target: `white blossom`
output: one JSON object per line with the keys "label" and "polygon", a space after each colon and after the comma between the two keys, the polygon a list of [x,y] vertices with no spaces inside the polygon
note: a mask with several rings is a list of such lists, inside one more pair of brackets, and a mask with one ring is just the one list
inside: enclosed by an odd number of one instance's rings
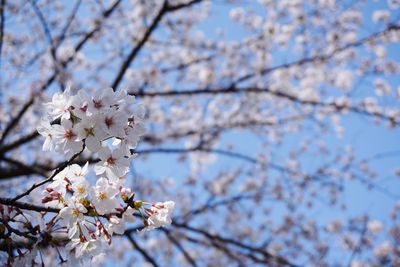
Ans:
{"label": "white blossom", "polygon": [[110,233],[123,234],[125,231],[126,227],[126,223],[131,223],[135,221],[135,218],[133,214],[134,214],[135,210],[130,207],[128,207],[126,211],[122,214],[122,218],[119,218],[115,216],[112,216],[109,221],[108,228],[107,228]]}
{"label": "white blossom", "polygon": [[74,198],[70,198],[67,203],[67,206],[60,210],[59,215],[58,215],[62,222],[70,227],[71,227],[80,222],[84,220],[84,215],[88,210],[80,203]]}
{"label": "white blossom", "polygon": [[128,118],[126,114],[126,113],[119,111],[112,111],[114,112],[109,112],[102,114],[98,120],[99,125],[102,129],[105,132],[111,136],[120,137],[124,137],[125,135],[124,127],[126,126],[128,122]]}
{"label": "white blossom", "polygon": [[86,256],[95,256],[102,252],[103,250],[104,244],[105,243],[100,240],[96,239],[85,240],[81,238],[74,238],[68,243],[67,248],[69,250],[75,250],[75,254],[76,258],[80,258]]}
{"label": "white blossom", "polygon": [[383,225],[381,221],[376,220],[372,220],[367,223],[367,229],[371,232],[376,234],[377,233],[381,232],[383,229]]}
{"label": "white blossom", "polygon": [[107,177],[114,181],[119,178],[123,177],[129,171],[129,167],[130,161],[129,157],[125,155],[125,151],[121,148],[118,148],[114,150],[111,150],[107,147],[103,147],[98,153],[99,157],[101,160],[95,167],[95,171],[97,175],[101,175],[101,174],[105,173]]}
{"label": "white blossom", "polygon": [[90,190],[90,183],[83,177],[79,177],[75,179],[72,185],[72,189],[74,193],[74,197],[79,198],[85,198],[88,194]]}
{"label": "white blossom", "polygon": [[115,105],[117,101],[116,102],[116,97],[114,91],[110,88],[105,88],[100,90],[94,95],[92,97],[88,104],[88,107],[87,112],[90,114],[97,114],[101,112],[107,112],[111,110],[111,106]]}
{"label": "white blossom", "polygon": [[146,230],[150,230],[170,224],[171,224],[172,221],[170,217],[174,209],[175,203],[172,201],[168,201],[163,203],[159,202],[155,204],[151,207],[151,215],[147,220],[148,224],[146,228]]}
{"label": "white blossom", "polygon": [[107,213],[109,213],[114,212],[116,207],[118,203],[115,197],[118,194],[119,190],[113,185],[109,184],[108,180],[107,179],[102,177],[102,178],[98,179],[95,186],[93,187],[92,194],[92,201],[95,207],[98,214],[103,215]]}
{"label": "white blossom", "polygon": [[390,14],[388,10],[377,10],[373,12],[372,19],[375,22],[387,22],[390,18]]}
{"label": "white blossom", "polygon": [[72,99],[69,93],[69,88],[62,93],[55,93],[52,98],[52,101],[45,104],[49,112],[48,113],[51,119],[55,119],[59,118],[68,120],[70,117]]}
{"label": "white blossom", "polygon": [[53,139],[53,129],[50,123],[51,122],[46,119],[41,119],[40,122],[39,126],[37,128],[38,133],[44,137],[45,137],[45,140],[43,144],[42,149],[45,151],[51,150],[54,148]]}
{"label": "white blossom", "polygon": [[388,82],[382,79],[376,79],[374,85],[375,85],[375,89],[376,95],[380,96],[387,95],[391,93],[391,87]]}
{"label": "white blossom", "polygon": [[84,117],[81,122],[77,125],[77,131],[78,139],[80,140],[84,140],[84,142],[88,149],[92,152],[97,152],[101,147],[101,141],[105,139],[108,135],[107,134],[100,125],[100,121],[98,115],[93,115],[95,116],[88,117]]}
{"label": "white blossom", "polygon": [[52,133],[54,142],[56,142],[56,151],[64,153],[69,157],[70,157],[81,150],[84,143],[78,139],[77,130],[76,128],[70,120],[62,120],[60,125],[53,125],[53,131]]}
{"label": "white blossom", "polygon": [[389,241],[385,241],[382,243],[374,249],[374,254],[378,257],[384,257],[388,255],[392,250],[392,246]]}

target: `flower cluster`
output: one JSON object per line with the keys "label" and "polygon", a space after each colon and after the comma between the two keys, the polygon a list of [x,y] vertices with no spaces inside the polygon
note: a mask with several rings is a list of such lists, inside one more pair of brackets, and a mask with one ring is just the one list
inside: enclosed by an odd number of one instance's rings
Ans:
{"label": "flower cluster", "polygon": [[[143,120],[144,114],[143,108],[138,108],[135,112],[130,113],[129,107],[135,100],[134,96],[128,95],[125,91],[115,92],[110,88],[99,91],[96,95],[90,96],[81,89],[76,95],[71,95],[68,89],[63,93],[57,93],[53,96],[52,101],[46,104],[48,113],[46,118],[42,119],[38,132],[47,138],[43,145],[43,150],[50,150],[54,147],[56,151],[71,156],[80,151],[85,144],[89,151],[95,153],[104,148],[104,141],[113,138],[117,141],[114,145],[119,144],[120,148],[125,151],[122,153],[116,153],[120,156],[129,154],[129,149],[135,148],[140,136],[144,134]],[[50,123],[60,118],[60,123]],[[109,150],[105,150],[101,155],[106,155]]]}
{"label": "flower cluster", "polygon": [[69,241],[67,248],[77,259],[90,258],[100,254],[105,245],[111,243],[112,234],[124,234],[126,223],[133,222],[137,212],[144,223],[144,229],[149,230],[172,223],[170,216],[174,207],[174,202],[170,201],[156,204],[134,200],[135,195],[130,188],[125,187],[125,177],[129,171],[130,162],[136,156],[132,151],[136,147],[140,137],[144,134],[144,110],[140,107],[133,111],[129,107],[136,99],[123,91],[115,92],[111,89],[104,89],[91,96],[81,90],[73,96],[69,90],[54,95],[51,102],[46,104],[47,110],[47,117],[42,120],[37,131],[46,138],[42,150],[54,150],[69,157],[73,157],[80,154],[86,149],[96,155],[98,160],[94,168],[95,176],[95,184],[90,182],[88,161],[83,167],[77,164],[70,164],[55,175],[43,194],[42,202],[50,206],[60,208],[59,214],[47,226],[52,227],[59,223],[68,234]]}

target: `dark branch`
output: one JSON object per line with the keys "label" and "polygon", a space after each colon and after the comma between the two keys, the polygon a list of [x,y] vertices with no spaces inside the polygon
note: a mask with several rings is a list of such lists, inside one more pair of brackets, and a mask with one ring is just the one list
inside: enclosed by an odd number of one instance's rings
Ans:
{"label": "dark branch", "polygon": [[131,63],[135,58],[152,33],[157,27],[163,16],[167,11],[168,4],[168,1],[164,1],[164,3],[162,7],[153,21],[146,31],[145,33],[139,42],[131,51],[127,57],[122,64],[118,73],[111,86],[113,89],[115,91],[120,83],[126,71],[129,67]]}
{"label": "dark branch", "polygon": [[241,87],[232,86],[225,88],[214,88],[192,89],[179,90],[156,92],[139,92],[134,94],[137,96],[147,97],[166,96],[190,96],[206,94],[212,95],[225,94],[255,93],[262,94],[269,94],[277,97],[286,99],[300,104],[323,107],[327,107],[332,108],[336,111],[346,111],[346,110],[363,115],[370,116],[386,120],[390,122],[394,126],[399,124],[400,122],[396,121],[396,119],[379,112],[370,112],[363,108],[356,106],[344,106],[338,104],[334,102],[321,102],[314,100],[310,100],[302,99],[295,95],[284,92],[274,91],[269,88],[261,88],[253,86],[249,87]]}
{"label": "dark branch", "polygon": [[185,4],[180,4],[173,6],[169,5],[167,0],[165,0],[160,10],[148,28],[143,36],[137,44],[131,51],[127,57],[123,62],[111,86],[113,90],[117,90],[117,89],[125,74],[125,73],[142,48],[146,43],[153,32],[155,31],[163,17],[167,12],[171,12],[176,11],[180,9],[185,8],[197,3],[201,2],[203,0],[197,0],[191,1]]}
{"label": "dark branch", "polygon": [[60,35],[57,39],[55,44],[56,48],[60,46],[64,40],[67,32],[75,17],[82,2],[82,0],[78,0],[75,5],[67,21],[67,22],[62,30]]}
{"label": "dark branch", "polygon": [[85,145],[83,145],[81,151],[72,156],[69,160],[65,162],[56,169],[52,175],[48,178],[39,183],[36,184],[36,183],[31,186],[28,190],[12,199],[14,201],[16,201],[20,199],[25,196],[29,195],[33,190],[53,180],[53,179],[56,175],[62,171],[69,165],[84,151],[85,147]]}
{"label": "dark branch", "polygon": [[[47,173],[41,168],[37,166],[34,165],[30,166],[11,158],[0,158],[0,161],[4,161],[8,163],[17,167],[18,168],[13,170],[18,170],[26,174],[21,174],[24,175],[37,174],[44,177],[47,177]],[[2,179],[2,175],[4,174],[0,174],[0,179]]]}
{"label": "dark branch", "polygon": [[[2,51],[4,36],[4,31],[5,25],[4,27],[5,21],[5,15],[4,17],[5,10],[6,0],[1,0],[0,5],[0,69],[1,67]],[[1,83],[1,79],[0,81]],[[1,86],[0,88],[1,90]]]}
{"label": "dark branch", "polygon": [[167,237],[177,248],[184,256],[187,261],[191,266],[196,267],[197,265],[195,261],[190,255],[184,248],[178,240],[171,234],[170,230],[169,230],[165,228],[161,228],[161,230],[165,233]]}
{"label": "dark branch", "polygon": [[187,230],[193,232],[197,233],[211,240],[216,240],[225,243],[227,243],[240,248],[251,251],[252,252],[256,252],[262,255],[267,259],[272,259],[276,261],[278,263],[285,266],[295,267],[300,266],[295,264],[294,264],[283,258],[277,255],[275,255],[263,249],[249,245],[245,244],[242,242],[237,241],[233,239],[223,237],[219,235],[214,234],[210,234],[210,233],[204,230],[198,228],[192,227],[186,224],[177,223],[173,221],[172,225],[178,228],[182,228]]}
{"label": "dark branch", "polygon": [[[75,53],[71,56],[61,65],[65,68],[70,62],[72,62],[77,52],[79,52],[83,47],[94,35],[97,32],[101,29],[103,23],[98,23],[92,30],[85,34],[85,35],[77,44],[74,49]],[[0,145],[4,140],[7,135],[18,123],[22,117],[29,108],[34,102],[34,96],[32,96],[30,100],[26,103],[18,114],[16,118],[12,119],[4,132],[0,140]],[[4,154],[4,153],[37,137],[39,134],[35,131],[23,137],[16,141],[12,144],[0,147],[0,155]],[[40,91],[45,91],[55,80],[58,74],[57,68],[55,71],[43,85],[41,86]],[[116,9],[122,0],[118,0],[108,9],[102,14],[103,21],[111,15]]]}
{"label": "dark branch", "polygon": [[134,239],[130,234],[126,234],[126,235],[128,239],[136,250],[144,257],[146,261],[152,265],[153,267],[157,267],[159,266],[156,262],[147,252],[147,251],[142,248]]}
{"label": "dark branch", "polygon": [[32,96],[28,102],[24,104],[24,105],[15,117],[11,119],[10,123],[7,126],[3,132],[3,133],[0,139],[0,146],[4,141],[5,139],[11,131],[19,122],[28,109],[34,102],[34,97]]}
{"label": "dark branch", "polygon": [[21,209],[34,211],[41,212],[48,212],[57,213],[61,210],[60,209],[47,207],[41,206],[23,202],[15,201],[13,199],[9,198],[4,198],[0,197],[0,204],[11,206]]}

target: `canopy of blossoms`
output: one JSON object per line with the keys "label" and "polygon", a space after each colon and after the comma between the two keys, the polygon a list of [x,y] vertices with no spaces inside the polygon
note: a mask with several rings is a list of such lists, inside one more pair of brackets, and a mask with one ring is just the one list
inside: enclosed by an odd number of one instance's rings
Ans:
{"label": "canopy of blossoms", "polygon": [[196,266],[347,266],[355,267],[400,266],[400,170],[399,166],[400,106],[400,1],[309,0],[75,0],[0,0],[0,266],[59,265]]}

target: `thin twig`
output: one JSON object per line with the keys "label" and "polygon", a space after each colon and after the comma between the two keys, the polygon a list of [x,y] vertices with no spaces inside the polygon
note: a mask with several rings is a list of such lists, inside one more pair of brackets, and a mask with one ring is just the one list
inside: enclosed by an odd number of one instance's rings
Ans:
{"label": "thin twig", "polygon": [[[83,47],[102,27],[103,23],[98,23],[92,30],[85,34],[85,35],[78,43],[75,47],[74,50],[75,53],[71,56],[64,62],[62,62],[62,66],[65,67],[73,60],[77,52],[79,52]],[[30,100],[26,103],[16,117],[11,120],[9,124],[3,132],[3,134],[0,140],[0,146],[8,134],[18,123],[22,117],[33,103],[35,96],[32,96]],[[39,91],[41,92],[46,90],[55,80],[58,74],[57,67],[55,71],[41,87]],[[27,142],[33,139],[39,135],[36,131],[31,133],[14,142],[19,145]],[[103,20],[109,17],[118,6],[122,0],[118,0],[107,10],[102,14]],[[11,146],[7,145],[0,148],[0,155],[16,147],[15,144]]]}
{"label": "thin twig", "polygon": [[[6,0],[1,0],[0,5],[0,68],[1,68],[2,50],[4,37],[4,33],[5,15],[4,17],[5,10]],[[0,87],[1,85],[1,79],[0,81]],[[1,90],[1,86],[0,88]]]}
{"label": "thin twig", "polygon": [[31,186],[28,190],[12,199],[14,201],[16,201],[20,199],[25,196],[29,195],[33,190],[53,180],[53,179],[56,175],[62,171],[69,165],[84,151],[85,147],[85,145],[82,145],[82,150],[72,156],[69,160],[65,162],[55,170],[53,174],[48,178],[39,183],[36,184],[36,183]]}
{"label": "thin twig", "polygon": [[126,234],[126,235],[128,239],[134,247],[146,260],[149,263],[154,267],[158,267],[159,266],[156,262],[146,251],[146,250],[141,247],[134,239],[130,234]]}
{"label": "thin twig", "polygon": [[163,17],[167,12],[171,12],[179,10],[188,7],[197,3],[201,2],[203,0],[194,0],[184,4],[180,4],[172,6],[168,4],[168,0],[165,0],[161,8],[156,16],[153,20],[150,26],[149,26],[137,45],[133,48],[127,57],[123,62],[117,74],[117,75],[112,84],[111,87],[115,91],[118,87],[125,73],[133,61],[136,57],[151,35],[155,31]]}
{"label": "thin twig", "polygon": [[187,261],[191,266],[196,267],[197,265],[195,261],[185,249],[179,241],[171,234],[170,230],[169,230],[165,228],[161,228],[162,232],[164,232],[169,240],[173,243],[184,256]]}
{"label": "thin twig", "polygon": [[292,267],[298,267],[299,265],[294,264],[290,262],[282,257],[271,253],[263,249],[249,245],[243,243],[232,239],[223,237],[215,234],[212,234],[204,230],[190,226],[186,224],[179,223],[172,221],[172,225],[176,227],[185,229],[202,235],[206,237],[211,240],[217,240],[221,242],[228,243],[237,247],[262,254],[266,259],[273,259],[278,263],[282,265],[284,265]]}
{"label": "thin twig", "polygon": [[147,29],[145,33],[139,42],[132,50],[127,57],[123,62],[111,87],[112,87],[114,91],[118,89],[117,88],[121,81],[126,71],[129,67],[131,63],[135,58],[152,33],[157,27],[163,16],[167,11],[168,4],[168,0],[165,0],[163,4],[163,5],[151,24]]}
{"label": "thin twig", "polygon": [[36,205],[29,203],[17,201],[14,201],[14,200],[10,198],[6,198],[0,197],[0,204],[2,204],[8,206],[12,206],[20,209],[27,210],[35,211],[40,212],[46,212],[57,213],[61,210],[60,209],[56,208],[47,207]]}

